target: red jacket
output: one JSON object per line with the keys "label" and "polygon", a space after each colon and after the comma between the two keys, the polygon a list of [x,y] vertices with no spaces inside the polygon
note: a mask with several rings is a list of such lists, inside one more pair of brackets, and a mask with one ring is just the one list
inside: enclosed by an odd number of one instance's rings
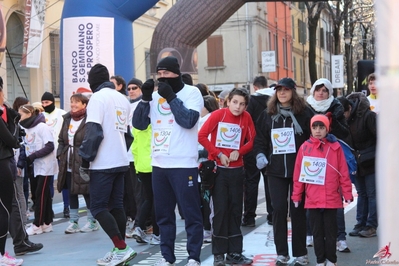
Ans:
{"label": "red jacket", "polygon": [[[235,116],[230,112],[228,108],[223,108],[213,112],[201,128],[198,135],[198,140],[201,145],[208,151],[208,159],[217,161],[217,165],[221,166],[222,165],[219,158],[217,157],[220,152],[224,153],[228,158],[233,149],[216,147],[215,142],[216,144],[217,133],[219,122],[223,122],[240,125],[241,131],[241,135],[240,146],[238,150],[240,156],[237,161],[231,162],[230,161],[229,168],[233,168],[243,166],[243,160],[242,156],[252,150],[254,138],[256,133],[252,119],[249,113],[245,111],[239,116]],[[209,134],[211,135],[211,140],[208,139]]]}
{"label": "red jacket", "polygon": [[[353,200],[352,191],[352,185],[349,176],[348,168],[342,148],[333,135],[328,135],[327,137],[321,140],[312,137],[302,144],[297,154],[293,177],[294,185],[293,193],[291,198],[295,202],[300,202],[303,193],[305,192],[305,208],[311,209],[316,208],[329,208],[334,209],[343,207],[341,194],[345,200]],[[316,157],[321,158],[326,158],[327,162],[325,181],[324,185],[318,185],[298,182],[302,165],[302,160],[304,156]]]}

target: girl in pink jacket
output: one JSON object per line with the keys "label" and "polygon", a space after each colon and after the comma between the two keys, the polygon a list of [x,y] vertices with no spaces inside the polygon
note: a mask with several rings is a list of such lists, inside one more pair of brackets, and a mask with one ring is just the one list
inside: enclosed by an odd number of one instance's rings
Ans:
{"label": "girl in pink jacket", "polygon": [[315,115],[310,121],[312,137],[301,145],[297,154],[294,172],[294,187],[292,195],[292,199],[296,207],[298,205],[303,193],[305,193],[305,208],[309,210],[309,220],[313,235],[315,254],[317,258],[317,265],[336,265],[337,258],[336,253],[337,221],[336,217],[337,209],[343,207],[342,195],[347,202],[353,201],[352,191],[352,187],[346,162],[343,150],[333,134],[328,134],[330,127],[330,123],[328,117],[324,115]]}

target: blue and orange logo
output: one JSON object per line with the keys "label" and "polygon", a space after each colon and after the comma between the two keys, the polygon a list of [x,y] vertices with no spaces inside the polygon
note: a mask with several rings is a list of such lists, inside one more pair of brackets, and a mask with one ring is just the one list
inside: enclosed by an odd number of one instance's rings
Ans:
{"label": "blue and orange logo", "polygon": [[273,143],[279,147],[283,147],[287,146],[290,142],[292,137],[291,136],[291,135],[284,136],[280,136],[280,134],[276,133],[274,134],[273,135]]}
{"label": "blue and orange logo", "polygon": [[157,108],[160,114],[163,115],[170,115],[171,113],[171,109],[168,103],[167,103],[165,98],[160,98],[158,101],[158,103]]}

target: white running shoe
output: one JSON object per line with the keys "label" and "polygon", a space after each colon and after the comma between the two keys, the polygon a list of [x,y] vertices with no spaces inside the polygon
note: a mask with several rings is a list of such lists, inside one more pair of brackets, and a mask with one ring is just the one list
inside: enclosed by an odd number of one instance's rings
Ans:
{"label": "white running shoe", "polygon": [[212,231],[210,230],[204,230],[203,235],[203,242],[206,243],[211,243],[212,241]]}
{"label": "white running shoe", "polygon": [[119,248],[114,248],[112,252],[112,256],[111,261],[106,265],[109,266],[124,265],[135,257],[136,257],[137,253],[131,248],[132,247],[126,246],[126,248],[122,250],[117,249]]}
{"label": "white running shoe", "polygon": [[29,236],[42,234],[43,232],[43,231],[41,226],[37,227],[36,225],[32,224],[26,229],[26,231]]}
{"label": "white running shoe", "polygon": [[337,240],[336,247],[337,251],[346,253],[350,252],[350,250],[347,245],[346,240],[339,240],[338,242]]}
{"label": "white running shoe", "polygon": [[154,266],[175,266],[175,263],[171,263],[167,262],[164,258],[163,258],[159,259],[159,260],[155,262]]}
{"label": "white running shoe", "polygon": [[99,225],[97,221],[89,220],[88,220],[86,224],[80,229],[80,232],[84,233],[91,232],[99,230]]}
{"label": "white running shoe", "polygon": [[53,230],[52,224],[50,223],[51,224],[46,225],[48,224],[43,224],[41,227],[43,232],[46,233],[52,232]]}
{"label": "white running shoe", "polygon": [[17,266],[22,265],[23,261],[22,259],[18,259],[13,257],[8,254],[8,252],[5,252],[3,256],[0,253],[0,265],[3,266]]}
{"label": "white running shoe", "polygon": [[112,251],[110,251],[105,254],[103,258],[97,259],[96,263],[98,264],[96,265],[105,266],[109,264],[112,259]]}
{"label": "white running shoe", "polygon": [[76,233],[80,231],[79,226],[76,222],[69,222],[69,224],[65,231],[65,234],[71,234]]}
{"label": "white running shoe", "polygon": [[151,236],[150,245],[159,245],[160,243],[160,236],[157,236],[153,234]]}
{"label": "white running shoe", "polygon": [[140,227],[136,227],[133,233],[133,238],[137,240],[135,241],[138,243],[149,243],[149,240],[147,235]]}
{"label": "white running shoe", "polygon": [[200,262],[196,261],[193,259],[189,259],[187,264],[184,266],[200,266],[201,265]]}
{"label": "white running shoe", "polygon": [[326,266],[337,266],[337,263],[333,263],[328,260],[326,260]]}

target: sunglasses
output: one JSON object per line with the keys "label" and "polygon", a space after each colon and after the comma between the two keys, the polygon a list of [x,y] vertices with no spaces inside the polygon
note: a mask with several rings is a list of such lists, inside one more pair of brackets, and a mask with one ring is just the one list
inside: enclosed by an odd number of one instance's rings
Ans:
{"label": "sunglasses", "polygon": [[139,88],[138,86],[134,86],[132,87],[128,87],[127,89],[128,91],[133,90],[135,90]]}

